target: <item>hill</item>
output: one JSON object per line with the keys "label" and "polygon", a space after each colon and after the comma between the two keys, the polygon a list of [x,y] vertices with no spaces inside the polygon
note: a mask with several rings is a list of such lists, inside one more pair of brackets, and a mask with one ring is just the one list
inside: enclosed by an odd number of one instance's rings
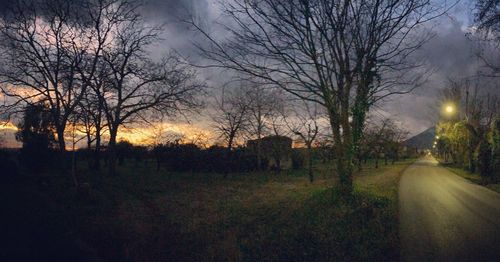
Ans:
{"label": "hill", "polygon": [[426,130],[410,138],[404,142],[405,145],[412,148],[425,149],[430,149],[432,146],[435,136],[435,127],[431,127]]}

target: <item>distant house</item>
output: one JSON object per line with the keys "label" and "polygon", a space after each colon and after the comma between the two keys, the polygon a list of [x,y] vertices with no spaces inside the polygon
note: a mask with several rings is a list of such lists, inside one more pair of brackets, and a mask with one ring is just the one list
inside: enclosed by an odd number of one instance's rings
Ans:
{"label": "distant house", "polygon": [[254,153],[258,152],[258,146],[260,143],[260,151],[262,155],[268,162],[268,167],[274,170],[287,169],[291,167],[291,153],[293,140],[290,137],[273,135],[274,136],[270,136],[264,137],[260,139],[250,140],[247,141],[247,148]]}

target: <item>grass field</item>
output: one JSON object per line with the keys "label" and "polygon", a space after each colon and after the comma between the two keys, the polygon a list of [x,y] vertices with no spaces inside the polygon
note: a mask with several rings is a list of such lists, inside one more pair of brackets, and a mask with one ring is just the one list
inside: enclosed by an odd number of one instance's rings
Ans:
{"label": "grass field", "polygon": [[482,185],[490,189],[499,193],[500,193],[500,183],[485,183],[484,181],[479,174],[475,173],[472,173],[459,167],[456,167],[450,164],[444,164],[442,165],[454,173],[464,178],[469,180],[474,183]]}
{"label": "grass field", "polygon": [[40,182],[39,178],[26,178],[2,187],[0,194],[2,205],[9,214],[3,224],[13,224],[9,232],[23,244],[23,233],[28,238],[32,230],[37,230],[40,240],[56,238],[65,245],[65,253],[55,243],[49,244],[31,241],[24,247],[12,242],[21,254],[34,246],[53,246],[38,252],[63,252],[67,259],[72,259],[73,250],[80,250],[89,256],[106,260],[121,261],[285,261],[378,260],[399,260],[397,189],[400,173],[414,160],[405,160],[392,165],[382,165],[376,170],[370,162],[355,178],[355,189],[354,200],[348,204],[343,202],[334,188],[335,182],[330,164],[317,164],[315,168],[315,183],[309,183],[305,171],[285,171],[279,174],[265,173],[232,174],[225,180],[221,174],[201,174],[156,172],[143,165],[121,167],[119,176],[111,177],[86,171],[82,172],[80,179],[90,184],[89,197],[79,198],[68,177],[53,176]]}

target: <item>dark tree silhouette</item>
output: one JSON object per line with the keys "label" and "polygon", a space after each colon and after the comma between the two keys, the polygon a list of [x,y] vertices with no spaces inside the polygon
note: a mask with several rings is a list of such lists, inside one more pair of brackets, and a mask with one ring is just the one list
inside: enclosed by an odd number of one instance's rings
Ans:
{"label": "dark tree silhouette", "polygon": [[4,50],[2,57],[6,65],[0,69],[0,77],[5,84],[1,88],[3,93],[13,101],[12,107],[38,101],[42,101],[48,108],[57,136],[58,148],[63,153],[66,149],[64,134],[69,119],[78,105],[86,89],[86,84],[78,80],[76,66],[82,62],[81,55],[84,50],[92,40],[77,11],[83,8],[75,1],[46,0],[44,1],[19,1],[9,10],[0,27],[2,38],[1,44]]}
{"label": "dark tree silhouette", "polygon": [[38,103],[34,104],[30,104],[25,107],[24,114],[22,122],[18,126],[19,130],[16,134],[16,140],[22,142],[22,146],[20,156],[20,162],[32,172],[42,172],[53,161],[51,153],[57,144],[54,135],[55,129],[49,107],[43,103]]}
{"label": "dark tree silhouette", "polygon": [[244,89],[240,88],[229,89],[223,88],[220,98],[216,99],[214,106],[214,112],[212,116],[213,127],[227,147],[228,152],[232,150],[236,141],[249,125],[249,110],[251,102],[247,99],[247,95]]}

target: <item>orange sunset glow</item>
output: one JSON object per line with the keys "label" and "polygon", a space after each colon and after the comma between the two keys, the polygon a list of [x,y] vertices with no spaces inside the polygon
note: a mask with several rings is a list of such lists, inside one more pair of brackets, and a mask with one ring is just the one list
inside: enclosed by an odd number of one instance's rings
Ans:
{"label": "orange sunset glow", "polygon": [[[150,146],[159,143],[173,142],[175,139],[182,143],[194,143],[204,147],[213,144],[215,137],[211,131],[186,123],[157,123],[146,126],[124,127],[120,130],[117,141],[124,140],[136,145]],[[0,137],[2,137],[6,146],[16,148],[21,147],[21,143],[15,140],[14,134],[18,131],[18,127],[11,122],[3,121],[0,124]],[[75,149],[86,147],[86,142],[84,138],[85,133],[80,125],[75,128],[75,141],[79,141],[75,145]],[[68,124],[67,131],[68,131],[65,137],[68,142],[67,147],[68,150],[72,149],[73,133],[73,126]],[[110,137],[106,132],[102,135],[105,141]]]}

